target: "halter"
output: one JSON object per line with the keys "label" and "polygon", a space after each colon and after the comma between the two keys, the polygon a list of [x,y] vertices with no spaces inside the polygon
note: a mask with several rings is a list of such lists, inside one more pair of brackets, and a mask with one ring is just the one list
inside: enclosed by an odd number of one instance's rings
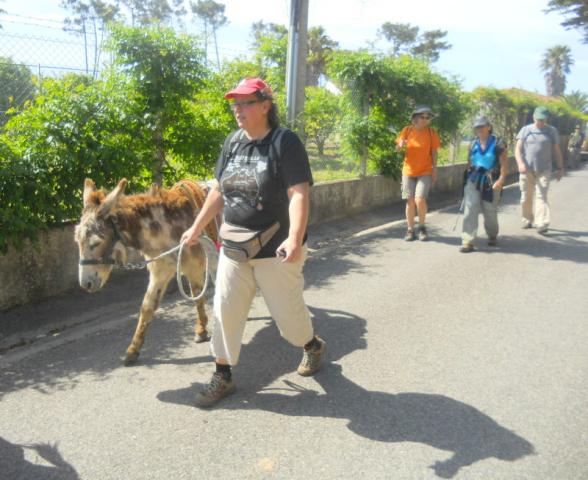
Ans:
{"label": "halter", "polygon": [[[119,266],[128,269],[141,269],[147,267],[148,264],[164,257],[178,251],[176,277],[180,294],[187,300],[197,301],[204,297],[208,288],[210,279],[209,270],[210,257],[215,258],[218,254],[217,246],[206,234],[202,234],[199,240],[205,256],[205,278],[204,285],[200,294],[195,296],[192,291],[191,284],[189,284],[190,292],[189,296],[185,291],[182,281],[181,265],[182,251],[184,247],[185,241],[166,251],[155,257],[137,264],[128,264]],[[110,220],[113,231],[113,239],[106,252],[100,259],[80,259],[79,265],[118,265],[112,256],[115,244],[119,241],[126,247],[118,226],[117,222],[113,216]]]}
{"label": "halter", "polygon": [[110,217],[110,221],[113,231],[113,238],[105,253],[101,258],[97,259],[86,259],[82,258],[78,261],[80,266],[89,265],[116,265],[117,263],[112,256],[114,251],[114,247],[119,240],[124,245],[123,238],[118,227],[118,224],[114,217]]}

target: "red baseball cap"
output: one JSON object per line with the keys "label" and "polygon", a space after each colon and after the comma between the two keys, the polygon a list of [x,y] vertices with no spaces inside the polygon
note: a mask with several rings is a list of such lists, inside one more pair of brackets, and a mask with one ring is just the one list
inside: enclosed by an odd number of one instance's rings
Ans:
{"label": "red baseball cap", "polygon": [[248,95],[260,91],[270,97],[272,96],[272,90],[266,82],[260,78],[246,78],[241,80],[237,86],[233,89],[226,93],[224,96],[225,99],[230,99],[237,95]]}

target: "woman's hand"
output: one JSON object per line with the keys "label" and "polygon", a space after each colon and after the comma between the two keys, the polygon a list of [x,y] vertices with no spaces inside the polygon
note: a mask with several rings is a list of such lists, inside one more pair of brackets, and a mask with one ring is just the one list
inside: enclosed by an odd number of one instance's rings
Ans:
{"label": "woman's hand", "polygon": [[498,191],[502,189],[504,185],[504,179],[503,179],[499,177],[493,185],[493,187],[492,185],[493,190]]}
{"label": "woman's hand", "polygon": [[434,165],[431,176],[432,178],[432,184],[435,184],[437,180],[437,167],[435,166]]}
{"label": "woman's hand", "polygon": [[297,242],[296,240],[291,237],[289,237],[282,242],[276,251],[276,256],[284,263],[292,263],[297,261],[300,259],[302,251],[302,245]]}
{"label": "woman's hand", "polygon": [[199,240],[199,236],[201,235],[201,232],[198,228],[197,230],[194,224],[190,227],[190,228],[183,233],[181,238],[181,242],[185,241],[188,246],[192,246],[197,244]]}

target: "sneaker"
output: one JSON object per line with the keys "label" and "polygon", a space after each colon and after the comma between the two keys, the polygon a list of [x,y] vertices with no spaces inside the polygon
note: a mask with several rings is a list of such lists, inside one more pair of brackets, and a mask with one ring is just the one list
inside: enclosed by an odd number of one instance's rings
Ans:
{"label": "sneaker", "polygon": [[326,352],[326,342],[317,336],[318,337],[314,337],[319,341],[320,345],[319,349],[309,350],[303,349],[303,357],[297,369],[297,373],[302,376],[310,376],[320,369],[323,358]]}
{"label": "sneaker", "polygon": [[525,229],[531,229],[533,227],[532,222],[531,222],[527,220],[523,220],[522,223],[522,228]]}
{"label": "sneaker", "polygon": [[222,374],[215,372],[212,377],[211,381],[196,395],[195,401],[197,406],[203,408],[211,407],[223,398],[229,395],[235,391],[235,382],[231,379],[226,379]]}
{"label": "sneaker", "polygon": [[459,248],[459,252],[464,253],[469,253],[475,250],[473,244],[469,243],[468,244],[464,244]]}
{"label": "sneaker", "polygon": [[415,235],[414,230],[410,229],[408,229],[406,234],[404,238],[406,242],[407,241],[411,241],[415,240]]}
{"label": "sneaker", "polygon": [[545,235],[548,231],[548,227],[547,225],[543,225],[545,226],[538,227],[537,232],[538,233],[542,235]]}
{"label": "sneaker", "polygon": [[489,237],[488,240],[488,246],[494,247],[497,246],[497,238],[495,237]]}
{"label": "sneaker", "polygon": [[428,240],[428,236],[426,227],[424,225],[419,227],[419,240],[422,241],[426,241]]}

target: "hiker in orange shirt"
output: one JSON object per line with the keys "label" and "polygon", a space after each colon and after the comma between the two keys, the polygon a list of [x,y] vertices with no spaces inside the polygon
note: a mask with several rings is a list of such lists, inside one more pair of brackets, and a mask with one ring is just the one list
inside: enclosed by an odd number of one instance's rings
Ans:
{"label": "hiker in orange shirt", "polygon": [[422,105],[416,107],[412,114],[411,124],[402,130],[397,139],[397,150],[404,151],[404,161],[402,173],[402,198],[406,200],[406,216],[408,227],[405,237],[405,241],[411,241],[415,239],[414,225],[415,221],[415,213],[418,212],[419,222],[419,240],[426,241],[428,237],[425,222],[427,210],[427,198],[432,185],[436,181],[437,173],[437,151],[441,145],[437,132],[428,125],[434,116],[429,106]]}

